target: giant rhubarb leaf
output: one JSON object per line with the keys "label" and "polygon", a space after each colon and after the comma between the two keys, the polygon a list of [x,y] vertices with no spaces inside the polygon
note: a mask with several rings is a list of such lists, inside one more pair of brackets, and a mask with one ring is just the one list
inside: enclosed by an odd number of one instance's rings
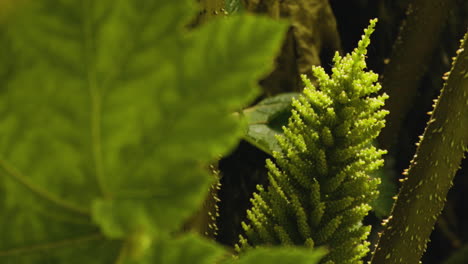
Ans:
{"label": "giant rhubarb leaf", "polygon": [[192,31],[183,28],[195,13],[190,0],[148,0],[144,1],[122,0],[21,0],[0,22],[0,263],[110,263],[116,260],[130,240],[138,234],[138,245],[155,235],[176,230],[184,219],[198,206],[206,193],[210,178],[203,168],[207,162],[230,150],[242,135],[242,123],[229,114],[249,102],[256,94],[255,81],[269,70],[285,29],[285,25],[265,19],[247,16],[224,18]]}
{"label": "giant rhubarb leaf", "polygon": [[212,242],[191,234],[175,239],[164,238],[155,240],[147,254],[138,262],[132,261],[125,262],[125,264],[133,264],[137,263],[146,264],[186,264],[210,264],[219,263],[220,260],[226,257],[224,249],[220,246]]}
{"label": "giant rhubarb leaf", "polygon": [[241,256],[238,262],[233,262],[236,264],[259,264],[263,263],[268,264],[272,263],[283,264],[315,264],[319,263],[320,259],[326,254],[326,250],[322,248],[315,248],[315,249],[295,247],[258,247],[247,252]]}

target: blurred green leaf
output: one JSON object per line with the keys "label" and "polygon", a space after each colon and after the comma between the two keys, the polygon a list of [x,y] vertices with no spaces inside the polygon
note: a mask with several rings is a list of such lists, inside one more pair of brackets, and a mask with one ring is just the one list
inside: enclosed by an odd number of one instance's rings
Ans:
{"label": "blurred green leaf", "polygon": [[237,260],[232,264],[317,264],[322,258],[326,254],[326,250],[322,248],[317,248],[313,249],[294,247],[257,247],[259,248],[250,249]]}
{"label": "blurred green leaf", "polygon": [[209,241],[194,234],[190,234],[176,239],[170,239],[167,237],[160,238],[153,242],[146,254],[142,256],[134,256],[134,260],[130,260],[124,263],[126,264],[206,264],[213,264],[222,258],[226,253],[223,248],[212,241]]}
{"label": "blurred green leaf", "polygon": [[259,93],[254,84],[273,67],[274,54],[278,51],[286,28],[285,24],[251,16],[224,18],[188,32],[185,26],[196,13],[192,6],[193,0],[170,1],[92,0],[38,0],[23,2],[0,28],[0,162],[0,263],[28,264],[33,263],[113,263],[125,246],[120,240],[135,236],[151,239],[157,234],[172,232],[179,229],[181,224],[200,204],[209,188],[210,177],[204,166],[214,158],[232,149],[242,135],[243,123],[228,114],[250,102]]}

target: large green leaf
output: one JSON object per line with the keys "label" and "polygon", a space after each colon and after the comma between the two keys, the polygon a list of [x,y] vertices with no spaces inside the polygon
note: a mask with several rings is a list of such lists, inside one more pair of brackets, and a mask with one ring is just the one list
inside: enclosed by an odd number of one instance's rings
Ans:
{"label": "large green leaf", "polygon": [[236,264],[317,264],[323,257],[326,253],[326,250],[322,248],[315,248],[315,249],[295,247],[258,247],[260,248],[251,249],[244,254],[236,261],[231,263]]}
{"label": "large green leaf", "polygon": [[[204,168],[209,161],[231,149],[243,133],[242,123],[229,114],[249,102],[258,93],[254,87],[257,79],[269,70],[285,29],[284,24],[250,16],[236,17],[216,21],[189,33],[184,27],[195,11],[191,6],[192,0],[171,1],[167,0],[140,1],[124,0],[36,0],[22,2],[0,27],[0,166],[0,263],[55,263],[64,262],[75,263],[110,263],[121,246],[121,242],[107,239],[132,237],[136,233],[151,237],[157,233],[174,231],[199,204],[206,193],[210,178]],[[89,260],[69,257],[75,253],[87,256]],[[94,253],[100,249],[107,252],[98,256]]]}
{"label": "large green leaf", "polygon": [[154,241],[150,247],[147,254],[138,256],[139,252],[125,252],[128,254],[134,254],[139,260],[138,262],[132,261],[125,262],[125,264],[132,264],[136,263],[147,264],[151,264],[155,263],[162,264],[212,264],[216,263],[223,264],[317,264],[327,252],[324,248],[312,248],[295,247],[291,246],[287,247],[263,247],[253,248],[240,256],[232,256],[219,245],[211,241],[208,241],[195,235],[189,234],[176,239],[167,239],[167,237],[162,237]]}
{"label": "large green leaf", "polygon": [[137,263],[146,264],[213,264],[225,257],[226,252],[222,247],[211,241],[208,241],[192,234],[175,239],[160,238],[154,241],[145,255],[140,256],[138,261],[129,261],[124,264],[135,264]]}

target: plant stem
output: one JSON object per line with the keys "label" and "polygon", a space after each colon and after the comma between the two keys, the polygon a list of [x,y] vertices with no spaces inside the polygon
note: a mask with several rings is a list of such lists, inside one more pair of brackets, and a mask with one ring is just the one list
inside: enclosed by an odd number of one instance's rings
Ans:
{"label": "plant stem", "polygon": [[455,0],[413,0],[408,6],[407,13],[408,17],[401,27],[399,35],[394,45],[392,53],[390,57],[390,63],[385,69],[383,76],[382,86],[384,91],[389,95],[389,99],[385,107],[391,112],[387,119],[387,123],[379,138],[380,147],[387,150],[392,151],[393,144],[397,137],[403,121],[410,110],[420,82],[426,71],[427,67],[438,44],[440,36],[446,24],[445,22],[449,16],[450,11],[455,5]]}
{"label": "plant stem", "polygon": [[435,105],[434,110],[422,137],[415,155],[407,172],[408,176],[404,181],[391,215],[386,221],[386,225],[370,264],[383,264],[396,263],[417,264],[425,250],[430,235],[436,221],[444,206],[447,193],[451,186],[455,174],[459,167],[464,154],[468,149],[468,116],[466,112],[468,105],[468,49],[467,32],[463,40],[447,80]]}

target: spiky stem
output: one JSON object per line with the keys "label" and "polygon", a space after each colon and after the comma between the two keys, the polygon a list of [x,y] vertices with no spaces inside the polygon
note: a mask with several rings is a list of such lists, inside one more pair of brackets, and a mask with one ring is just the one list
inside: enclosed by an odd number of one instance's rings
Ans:
{"label": "spiky stem", "polygon": [[468,116],[465,112],[468,108],[468,48],[467,33],[465,35],[449,75],[439,97],[435,102],[435,106],[419,144],[418,148],[409,168],[405,173],[407,177],[401,189],[391,215],[385,222],[386,228],[382,234],[371,263],[376,264],[394,264],[398,263],[411,264],[417,264],[425,250],[430,235],[436,221],[444,206],[447,193],[451,186],[453,178],[459,167],[464,154],[468,149]]}

